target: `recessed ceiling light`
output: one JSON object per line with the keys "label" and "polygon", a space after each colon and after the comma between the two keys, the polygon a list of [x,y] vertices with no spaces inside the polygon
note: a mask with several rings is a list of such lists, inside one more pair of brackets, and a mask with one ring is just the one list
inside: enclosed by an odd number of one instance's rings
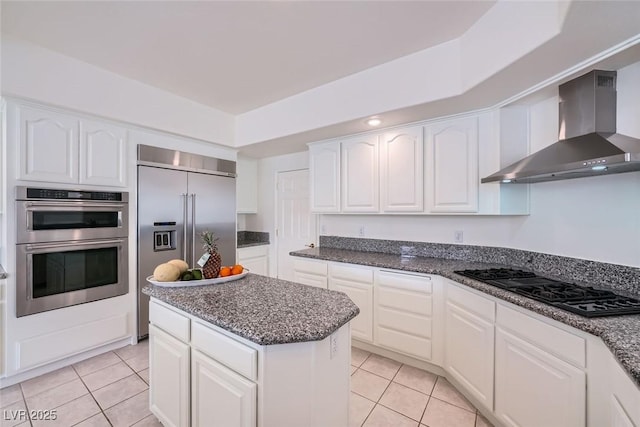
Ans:
{"label": "recessed ceiling light", "polygon": [[379,126],[382,122],[382,120],[378,117],[373,117],[366,120],[366,124],[373,127]]}

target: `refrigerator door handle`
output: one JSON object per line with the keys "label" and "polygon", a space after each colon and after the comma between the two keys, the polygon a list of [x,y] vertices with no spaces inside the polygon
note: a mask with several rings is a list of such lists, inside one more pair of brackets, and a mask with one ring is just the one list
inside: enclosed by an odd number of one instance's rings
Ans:
{"label": "refrigerator door handle", "polygon": [[191,251],[192,249],[191,257],[192,261],[191,265],[195,266],[195,256],[196,234],[196,194],[194,193],[191,195],[192,199],[192,238]]}
{"label": "refrigerator door handle", "polygon": [[188,215],[187,211],[188,205],[187,200],[188,196],[187,192],[182,194],[183,204],[183,243],[182,241],[183,247],[183,260],[187,261],[187,226],[188,228],[187,219]]}

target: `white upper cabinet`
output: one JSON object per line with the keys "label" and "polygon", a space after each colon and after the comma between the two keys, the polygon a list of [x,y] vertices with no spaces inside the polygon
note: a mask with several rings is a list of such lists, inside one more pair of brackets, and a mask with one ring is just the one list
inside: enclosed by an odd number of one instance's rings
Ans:
{"label": "white upper cabinet", "polygon": [[423,128],[419,126],[385,133],[380,138],[380,184],[381,212],[422,212],[424,208],[424,192],[423,187],[424,155]]}
{"label": "white upper cabinet", "polygon": [[340,142],[333,142],[324,144],[310,146],[310,168],[311,212],[340,212]]}
{"label": "white upper cabinet", "polygon": [[18,179],[30,181],[121,187],[126,185],[127,155],[127,133],[125,129],[110,124],[78,117],[49,110],[11,103],[9,109],[9,116],[13,118],[8,123],[8,132],[18,145],[19,158]]}
{"label": "white upper cabinet", "polygon": [[22,106],[16,107],[19,144],[19,179],[26,180],[66,183],[78,183],[78,152],[79,142],[78,137],[79,119],[69,116]]}
{"label": "white upper cabinet", "polygon": [[378,212],[379,208],[378,144],[378,135],[364,135],[345,140],[341,144],[341,180],[342,212]]}
{"label": "white upper cabinet", "polygon": [[80,184],[115,186],[126,186],[126,130],[109,124],[86,120],[82,120],[80,126],[81,130],[80,145]]}
{"label": "white upper cabinet", "polygon": [[236,164],[237,179],[236,180],[236,207],[237,213],[257,213],[258,209],[258,169],[257,160],[245,157],[238,156]]}
{"label": "white upper cabinet", "polygon": [[427,200],[429,212],[440,213],[477,212],[478,208],[478,120],[476,116],[433,124],[425,127],[425,131],[427,143],[426,166]]}

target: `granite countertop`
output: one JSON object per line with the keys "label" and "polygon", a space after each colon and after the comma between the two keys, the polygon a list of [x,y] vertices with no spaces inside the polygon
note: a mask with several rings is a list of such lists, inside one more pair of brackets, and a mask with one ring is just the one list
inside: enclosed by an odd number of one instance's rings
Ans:
{"label": "granite countertop", "polygon": [[290,343],[322,340],[358,315],[360,311],[347,295],[341,292],[307,286],[250,273],[245,278],[217,285],[183,287],[171,288],[147,285],[142,292],[223,329],[260,345],[285,344]]}
{"label": "granite countertop", "polygon": [[[290,252],[295,256],[399,270],[439,275],[540,314],[599,337],[603,340],[624,368],[640,387],[640,315],[629,315],[594,318],[586,318],[528,298],[454,273],[455,270],[496,268],[510,267],[506,265],[450,259],[421,257],[403,258],[397,254],[369,252],[321,247]],[[580,285],[596,286],[594,283],[574,282]]]}
{"label": "granite countertop", "polygon": [[267,232],[245,231],[237,231],[237,249],[255,246],[268,245],[270,244],[269,233]]}

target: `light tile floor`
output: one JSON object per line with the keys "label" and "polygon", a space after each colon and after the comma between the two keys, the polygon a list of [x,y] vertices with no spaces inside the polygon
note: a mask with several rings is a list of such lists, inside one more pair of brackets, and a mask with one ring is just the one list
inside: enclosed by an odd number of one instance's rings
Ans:
{"label": "light tile floor", "polygon": [[[148,339],[134,346],[129,346],[99,355],[92,358],[4,389],[0,390],[0,426],[40,427],[69,426],[93,427],[112,426],[162,426],[149,410],[148,373]],[[12,420],[12,415],[21,414],[16,410],[39,411],[55,410],[57,420],[17,419]]]}
{"label": "light tile floor", "polygon": [[488,427],[492,425],[479,414],[475,407],[444,378],[436,375],[360,349],[352,347],[351,376],[350,427]]}
{"label": "light tile floor", "polygon": [[[144,340],[135,346],[129,346],[99,355],[92,358],[7,388],[0,390],[0,426],[40,427],[71,426],[89,427],[116,426],[162,426],[150,412],[148,405],[148,341]],[[484,427],[491,426],[463,396],[442,377],[353,347],[352,351],[351,372],[350,427]],[[54,410],[58,416],[56,420],[8,419],[19,410]]]}

